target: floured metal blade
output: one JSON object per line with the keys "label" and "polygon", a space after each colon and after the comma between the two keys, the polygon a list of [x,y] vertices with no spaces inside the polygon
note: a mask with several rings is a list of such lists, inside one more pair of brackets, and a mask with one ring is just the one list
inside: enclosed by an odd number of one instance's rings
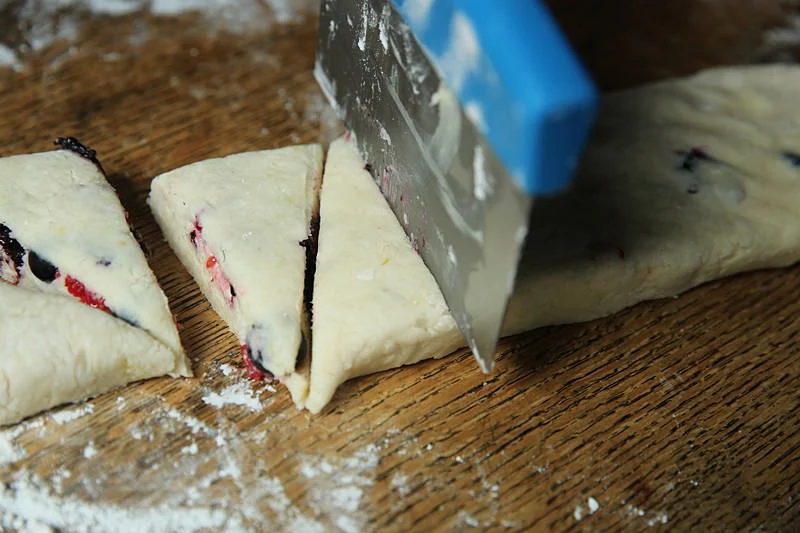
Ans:
{"label": "floured metal blade", "polygon": [[494,367],[494,355],[508,300],[513,289],[518,262],[526,232],[533,197],[520,188],[474,123],[481,118],[461,105],[392,2],[380,0],[323,0],[315,77],[351,132],[361,155],[411,241],[435,277],[453,315],[484,372]]}

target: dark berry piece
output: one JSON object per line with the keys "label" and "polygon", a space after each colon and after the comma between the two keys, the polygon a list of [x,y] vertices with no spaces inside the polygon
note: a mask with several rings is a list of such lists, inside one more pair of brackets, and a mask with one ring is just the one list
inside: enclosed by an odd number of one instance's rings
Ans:
{"label": "dark berry piece", "polygon": [[800,168],[800,154],[793,152],[788,151],[784,151],[782,154],[785,159],[794,167]]}
{"label": "dark berry piece", "polygon": [[309,350],[310,343],[307,337],[307,332],[302,330],[301,335],[301,340],[300,344],[298,348],[298,352],[295,364],[295,370],[299,370],[302,366],[308,354]]}
{"label": "dark berry piece", "polygon": [[95,164],[102,173],[105,174],[102,166],[96,156],[96,151],[84,145],[74,137],[59,137],[53,143],[63,149],[73,152]]}
{"label": "dark berry piece", "polygon": [[96,263],[98,266],[102,266],[107,267],[111,265],[112,261],[106,258],[102,258],[98,260],[97,259]]}
{"label": "dark berry piece", "polygon": [[0,224],[0,278],[10,283],[16,284],[19,281],[20,271],[24,263],[25,249],[12,235],[11,229],[4,224]]}
{"label": "dark berry piece", "polygon": [[364,166],[364,170],[366,170],[374,179],[374,171],[373,167],[370,163],[366,163]]}
{"label": "dark berry piece", "polygon": [[45,283],[50,283],[59,277],[59,272],[58,268],[35,252],[31,250],[28,254],[29,267],[34,276]]}
{"label": "dark berry piece", "polygon": [[680,150],[674,152],[682,157],[679,167],[680,170],[693,173],[700,162],[720,163],[718,160],[710,156],[707,152],[700,148],[694,147],[688,151]]}
{"label": "dark berry piece", "polygon": [[266,380],[271,381],[275,376],[267,370],[256,360],[250,347],[246,344],[242,344],[240,348],[242,355],[247,376],[251,379],[258,381],[266,379]]}
{"label": "dark berry piece", "polygon": [[134,327],[139,327],[138,323],[134,320],[128,317],[121,315],[118,314],[112,311],[109,311],[111,315],[125,322]]}

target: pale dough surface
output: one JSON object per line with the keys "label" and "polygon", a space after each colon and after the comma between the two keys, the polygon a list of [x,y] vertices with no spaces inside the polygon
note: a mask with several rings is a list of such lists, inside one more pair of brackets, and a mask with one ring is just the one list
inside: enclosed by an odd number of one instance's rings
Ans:
{"label": "pale dough surface", "polygon": [[[320,145],[302,145],[270,150],[248,152],[193,163],[158,176],[153,180],[148,202],[167,241],[219,316],[228,324],[243,345],[248,346],[257,362],[288,386],[296,403],[302,404],[307,391],[307,370],[296,366],[305,328],[304,293],[306,250],[302,244],[309,236],[311,220],[318,210],[318,192],[322,169],[323,152]],[[214,267],[209,269],[211,255],[214,259]]]}
{"label": "pale dough surface", "polygon": [[313,413],[319,412],[330,400],[338,386],[349,378],[449,354],[464,342],[433,277],[418,254],[413,249],[405,233],[360,158],[352,142],[340,139],[331,143],[326,162],[320,204],[320,229],[313,303],[313,341],[310,388],[306,408]]}
{"label": "pale dough surface", "polygon": [[83,400],[134,381],[170,374],[188,374],[182,359],[176,359],[174,351],[143,330],[99,310],[91,308],[73,299],[56,294],[40,292],[0,282],[0,341],[3,347],[0,357],[0,425],[14,423],[26,417],[61,404]]}
{"label": "pale dough surface", "polygon": [[59,268],[63,277],[49,284],[41,282],[30,271],[28,257],[22,270],[18,285],[40,291],[67,294],[64,282],[67,275],[77,278],[89,290],[102,297],[111,311],[148,332],[175,352],[177,360],[185,357],[167,300],[148,264],[141,247],[132,234],[115,191],[93,163],[69,151],[56,150],[0,158],[0,223],[11,228],[12,235],[27,250],[32,250]]}
{"label": "pale dough surface", "polygon": [[[800,155],[800,68],[779,66],[714,69],[686,79],[662,82],[605,96],[597,125],[574,187],[568,195],[535,205],[523,266],[505,325],[505,335],[548,325],[585,321],[605,316],[642,301],[675,296],[704,282],[749,270],[788,266],[800,260],[800,160],[793,163],[788,154]],[[681,168],[686,157],[676,152],[698,148],[717,161],[695,160],[693,172]]]}
{"label": "pale dough surface", "polygon": [[[604,96],[597,124],[572,190],[562,197],[536,202],[524,259],[502,334],[508,335],[547,325],[584,321],[602,317],[648,299],[674,296],[707,281],[743,271],[791,265],[800,259],[800,68],[783,65],[715,69],[684,79],[666,81]],[[445,355],[463,346],[431,276],[427,274],[352,147],[340,140],[330,148],[321,201],[321,227],[314,304],[314,345],[309,396],[305,407],[316,414],[330,400],[339,384],[352,377]],[[698,148],[692,159],[685,154]]]}
{"label": "pale dough surface", "polygon": [[[4,281],[0,281],[0,417],[0,424],[12,423],[50,407],[91,397],[132,381],[164,375],[191,376],[190,362],[186,358],[166,299],[126,221],[124,211],[112,187],[94,164],[66,150],[46,152],[0,158],[0,223],[10,230],[10,236],[25,250],[17,266],[6,257],[3,266]],[[68,292],[66,278],[71,276],[104,301],[110,312],[89,307]],[[32,251],[58,268],[59,275],[49,283],[38,279],[31,269]]]}

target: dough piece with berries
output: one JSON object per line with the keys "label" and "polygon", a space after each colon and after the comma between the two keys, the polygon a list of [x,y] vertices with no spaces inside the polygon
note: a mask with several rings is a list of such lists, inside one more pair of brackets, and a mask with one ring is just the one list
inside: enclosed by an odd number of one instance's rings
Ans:
{"label": "dough piece with berries", "polygon": [[314,227],[318,212],[318,192],[321,176],[323,151],[319,145],[301,145],[271,150],[247,152],[193,163],[158,176],[152,182],[148,202],[167,241],[217,313],[238,336],[248,373],[254,378],[274,376],[288,387],[296,404],[301,406],[308,390],[308,319],[304,298],[307,256],[314,244]]}
{"label": "dough piece with berries", "polygon": [[[91,374],[99,363],[92,358],[107,358],[103,365],[115,365],[121,376],[143,378],[161,375],[186,376],[192,375],[167,300],[149,266],[140,246],[132,234],[123,208],[96,158],[95,153],[72,138],[58,139],[59,150],[0,158],[0,280],[26,294],[45,293],[54,296],[30,307],[35,308],[44,302],[55,306],[61,299],[79,302],[95,313],[106,314],[118,322],[125,322],[164,346],[159,365],[149,364],[131,370],[128,355],[135,348],[134,335],[127,335],[126,346],[119,346],[105,337],[110,331],[88,324],[81,334],[95,337],[109,352],[83,351],[77,338],[52,344],[65,368],[42,381],[11,359],[41,360],[45,354],[3,349],[0,359],[0,369],[5,393],[0,395],[0,420],[7,423],[49,407],[95,395],[121,382]],[[29,319],[38,325],[43,334],[50,334],[50,324],[45,320],[52,313],[29,314]],[[63,380],[71,364],[75,379],[71,387],[53,382]],[[4,347],[18,345],[17,339],[0,337]],[[49,400],[37,402],[22,395],[37,394]],[[3,335],[15,336],[13,329],[4,328]],[[96,325],[113,323],[97,319]],[[143,344],[143,351],[156,352]],[[10,412],[11,404],[21,407]],[[74,336],[78,330],[74,329],[67,333]],[[48,387],[47,395],[39,390]]]}
{"label": "dough piece with berries", "polygon": [[464,343],[434,278],[412,246],[403,229],[364,165],[352,141],[342,138],[333,142],[328,151],[321,195],[319,236],[313,299],[314,317],[310,388],[306,408],[317,414],[329,402],[339,385],[350,378],[450,354]]}

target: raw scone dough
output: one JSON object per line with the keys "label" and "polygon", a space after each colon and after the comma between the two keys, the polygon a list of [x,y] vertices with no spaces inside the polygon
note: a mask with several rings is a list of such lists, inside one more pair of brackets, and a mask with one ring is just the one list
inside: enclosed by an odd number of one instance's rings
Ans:
{"label": "raw scone dough", "polygon": [[0,424],[12,423],[40,411],[64,403],[82,400],[135,380],[164,375],[191,376],[190,365],[184,353],[166,299],[126,221],[125,212],[97,163],[70,151],[60,150],[0,158],[0,337]]}
{"label": "raw scone dough", "polygon": [[[800,256],[800,68],[774,65],[710,70],[688,78],[661,82],[605,96],[598,121],[572,191],[561,197],[536,201],[526,251],[503,331],[504,336],[547,325],[584,321],[605,316],[645,300],[677,295],[709,280],[748,270],[792,265]],[[315,291],[314,350],[307,408],[316,414],[330,400],[337,386],[349,378],[450,353],[464,344],[445,311],[439,290],[421,270],[418,258],[359,160],[352,145],[339,140],[330,150],[322,196],[320,243]]]}
{"label": "raw scone dough", "polygon": [[167,300],[148,264],[140,246],[130,231],[125,212],[114,190],[95,163],[67,149],[0,158],[0,231],[8,234],[5,238],[10,247],[20,246],[25,250],[17,265],[2,252],[4,260],[0,262],[0,279],[33,290],[71,296],[102,309],[146,331],[175,352],[175,364],[188,365]]}
{"label": "raw scone dough", "polygon": [[331,144],[327,156],[320,203],[320,228],[313,301],[313,340],[310,391],[305,407],[316,414],[329,402],[337,387],[349,378],[449,354],[464,342],[433,277],[418,254],[413,249],[407,237],[360,158],[352,142],[339,139]]}
{"label": "raw scone dough", "polygon": [[255,365],[251,372],[268,371],[287,385],[296,404],[303,405],[308,388],[306,347],[307,323],[304,302],[306,247],[310,245],[312,221],[317,214],[323,153],[320,145],[304,145],[271,150],[249,152],[197,162],[166,173],[153,180],[148,202],[170,246],[193,277],[214,309],[236,334],[241,343],[246,363]]}
{"label": "raw scone dough", "polygon": [[0,341],[3,347],[0,357],[0,425],[11,424],[31,415],[64,403],[79,401],[138,380],[169,374],[189,375],[188,369],[171,348],[157,340],[147,332],[109,314],[80,303],[76,300],[56,294],[36,291],[0,282]]}

